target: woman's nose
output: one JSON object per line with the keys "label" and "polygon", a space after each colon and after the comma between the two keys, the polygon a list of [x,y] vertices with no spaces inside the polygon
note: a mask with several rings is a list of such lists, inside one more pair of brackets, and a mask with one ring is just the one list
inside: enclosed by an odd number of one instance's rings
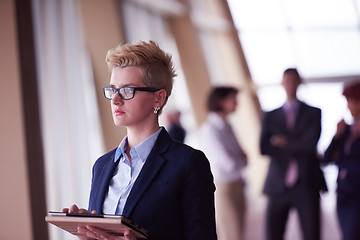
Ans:
{"label": "woman's nose", "polygon": [[116,92],[113,97],[112,100],[111,100],[113,104],[119,104],[123,103],[123,100],[120,96],[119,92]]}

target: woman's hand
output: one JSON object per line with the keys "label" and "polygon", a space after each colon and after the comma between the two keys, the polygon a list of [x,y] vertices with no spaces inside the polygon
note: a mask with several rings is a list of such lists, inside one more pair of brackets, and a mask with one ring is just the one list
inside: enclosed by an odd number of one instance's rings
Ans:
{"label": "woman's hand", "polygon": [[[103,230],[92,226],[87,226],[85,227],[78,227],[78,233],[81,234],[77,237],[81,240],[99,239],[100,240],[136,240],[136,238],[131,231],[126,231],[124,232],[124,236],[115,236],[111,234],[110,234]],[[73,204],[70,208],[63,208],[62,211],[64,213],[87,213],[96,214],[96,211],[94,210],[91,212],[87,210],[82,208],[78,208],[77,205]]]}
{"label": "woman's hand", "polygon": [[282,148],[286,145],[287,141],[287,139],[285,135],[275,135],[270,138],[270,144],[276,147]]}
{"label": "woman's hand", "polygon": [[337,125],[337,130],[334,137],[337,138],[343,134],[346,128],[346,124],[343,118]]}
{"label": "woman's hand", "polygon": [[94,210],[91,212],[86,209],[81,208],[80,210],[77,206],[78,205],[73,204],[75,205],[73,205],[69,208],[63,208],[62,211],[64,213],[87,213],[96,214],[96,210]]}
{"label": "woman's hand", "polygon": [[[89,213],[96,214],[96,210],[94,210],[91,212],[85,209],[79,209],[75,204],[73,205],[69,208],[63,208],[62,211],[64,213]],[[89,240],[93,239],[89,237],[84,235],[83,235],[76,236],[80,239],[78,240]]]}
{"label": "woman's hand", "polygon": [[115,236],[111,234],[110,234],[103,230],[92,226],[88,226],[84,227],[78,227],[78,233],[85,236],[89,239],[109,240],[136,240],[136,237],[128,230],[124,232],[124,236]]}

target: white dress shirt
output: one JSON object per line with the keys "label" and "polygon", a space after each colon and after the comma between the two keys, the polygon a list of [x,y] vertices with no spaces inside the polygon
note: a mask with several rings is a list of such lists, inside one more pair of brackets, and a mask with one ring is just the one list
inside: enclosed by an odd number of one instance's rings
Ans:
{"label": "white dress shirt", "polygon": [[245,154],[238,142],[232,129],[229,123],[219,116],[217,113],[212,112],[208,114],[206,122],[201,126],[199,134],[200,146],[203,151],[209,160],[212,172],[214,176],[215,182],[228,183],[237,181],[242,179],[242,171],[248,162]]}

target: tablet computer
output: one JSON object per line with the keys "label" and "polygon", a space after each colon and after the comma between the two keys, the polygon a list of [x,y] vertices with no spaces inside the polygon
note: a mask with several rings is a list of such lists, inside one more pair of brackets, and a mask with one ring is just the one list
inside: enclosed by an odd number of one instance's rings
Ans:
{"label": "tablet computer", "polygon": [[50,211],[48,215],[45,217],[45,221],[65,230],[74,235],[78,235],[77,228],[81,226],[85,227],[88,225],[96,227],[104,230],[112,234],[119,236],[123,236],[123,234],[126,230],[130,230],[137,238],[147,239],[148,235],[148,231],[132,221],[123,216],[119,215],[90,214],[70,213],[54,212]]}

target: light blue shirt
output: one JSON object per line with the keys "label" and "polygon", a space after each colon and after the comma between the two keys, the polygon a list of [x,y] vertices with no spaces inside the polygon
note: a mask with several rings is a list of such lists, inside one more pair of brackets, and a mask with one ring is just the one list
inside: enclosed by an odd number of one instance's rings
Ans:
{"label": "light blue shirt", "polygon": [[130,149],[131,165],[128,157],[125,153],[128,146],[128,141],[127,136],[123,139],[116,151],[114,161],[119,160],[119,163],[112,179],[109,186],[108,192],[105,198],[103,206],[103,210],[104,214],[116,214],[121,215],[123,211],[126,201],[135,182],[142,168],[156,141],[158,136],[162,129],[161,127],[160,129],[146,139],[131,150]]}

